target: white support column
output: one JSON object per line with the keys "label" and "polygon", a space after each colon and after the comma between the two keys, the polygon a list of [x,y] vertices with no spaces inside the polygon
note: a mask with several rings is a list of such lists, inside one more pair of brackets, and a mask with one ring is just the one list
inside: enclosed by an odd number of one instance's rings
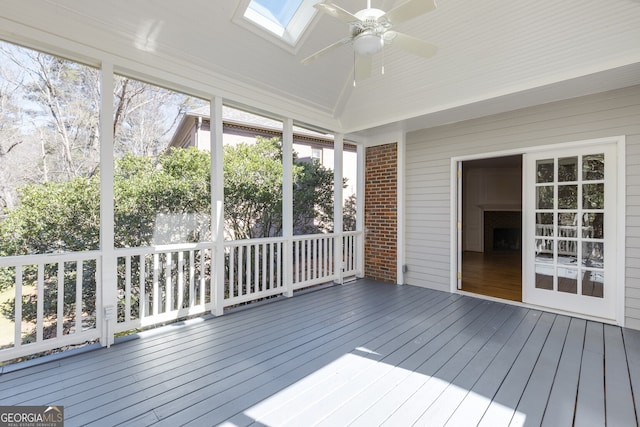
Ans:
{"label": "white support column", "polygon": [[398,139],[397,146],[397,188],[396,192],[397,196],[396,204],[397,214],[397,253],[397,284],[405,284],[405,222],[404,218],[405,196],[405,169],[404,165],[406,161],[406,135],[404,131]]}
{"label": "white support column", "polygon": [[343,228],[343,154],[344,134],[336,134],[334,140],[334,232],[335,238],[334,261],[334,273],[336,276],[336,283],[343,284],[343,266],[344,262],[343,245],[343,237],[344,233]]}
{"label": "white support column", "polygon": [[285,238],[283,260],[283,278],[286,289],[284,295],[287,297],[293,297],[293,239],[292,241],[293,233],[293,120],[288,118],[283,121],[283,184],[282,229],[283,237]]}
{"label": "white support column", "polygon": [[100,136],[100,243],[102,258],[100,272],[100,289],[96,293],[96,308],[99,325],[102,329],[100,342],[102,346],[110,346],[114,341],[114,332],[117,319],[117,262],[115,250],[114,235],[115,222],[114,217],[114,134],[113,130],[114,80],[113,63],[103,62],[101,72]]}
{"label": "white support column", "polygon": [[357,147],[357,165],[356,188],[356,192],[357,196],[356,201],[356,230],[361,233],[358,239],[357,254],[357,277],[364,277],[364,248],[366,232],[364,225],[364,218],[365,212],[364,208],[365,204],[365,176],[366,148],[361,143]]}
{"label": "white support column", "polygon": [[210,130],[211,174],[211,231],[213,244],[212,261],[212,268],[213,276],[211,282],[211,291],[214,315],[219,316],[224,315],[225,270],[224,237],[224,184],[223,161],[223,140],[222,97],[214,97],[210,102]]}

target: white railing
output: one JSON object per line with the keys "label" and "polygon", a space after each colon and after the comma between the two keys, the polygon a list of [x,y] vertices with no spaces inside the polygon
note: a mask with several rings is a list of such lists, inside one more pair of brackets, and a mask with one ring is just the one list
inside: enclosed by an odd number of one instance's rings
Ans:
{"label": "white railing", "polygon": [[362,267],[360,263],[362,261],[360,255],[360,249],[363,248],[362,232],[353,231],[343,233],[343,277],[348,277],[360,275],[362,274]]}
{"label": "white railing", "polygon": [[[13,327],[13,335],[0,337],[0,362],[28,355],[92,341],[126,331],[174,321],[183,318],[213,312],[215,245],[211,242],[204,243],[115,249],[116,268],[114,272],[117,294],[115,321],[110,321],[104,317],[105,304],[101,300],[102,252],[96,251],[10,257],[0,257],[0,283],[13,283],[13,298],[0,302],[1,314]],[[225,242],[224,289],[223,307],[229,307],[282,294],[291,295],[296,290],[361,274],[360,254],[363,233],[359,232],[342,233],[342,251],[336,251],[336,235],[324,234]],[[6,296],[8,289],[0,289]],[[341,269],[334,268],[341,263]]]}
{"label": "white railing", "polygon": [[225,242],[225,279],[224,306],[226,307],[265,298],[285,292],[284,254],[283,250],[285,241],[282,237],[239,241]]}
{"label": "white railing", "polygon": [[[558,226],[558,237],[565,238],[573,238],[577,237],[578,227],[576,226]],[[536,236],[545,237],[552,237],[554,234],[554,226],[551,224],[536,224]],[[582,229],[583,233],[593,233],[593,227],[584,227],[583,225]]]}
{"label": "white railing", "polygon": [[[558,236],[560,239],[558,240],[557,251],[558,255],[573,256],[573,257],[577,256],[577,236],[578,228],[575,226],[558,226]],[[536,237],[554,237],[554,226],[550,224],[536,224]],[[536,247],[536,252],[543,254],[553,254],[553,239],[546,239],[538,243]],[[587,231],[591,232],[591,227],[589,227]]]}
{"label": "white railing", "polygon": [[211,310],[211,295],[210,288],[212,243],[200,243],[196,244],[179,244],[156,247],[144,247],[116,249],[118,288],[117,319],[115,333],[162,323],[189,316],[203,314]]}
{"label": "white railing", "polygon": [[[14,300],[0,301],[6,321],[12,323],[13,335],[4,334],[0,338],[0,360],[9,360],[27,355],[34,354],[69,345],[95,340],[100,337],[101,311],[97,309],[100,305],[100,253],[96,251],[89,252],[9,257],[0,258],[0,271],[5,283],[13,282],[13,286],[2,291],[13,290]],[[6,311],[13,311],[12,322],[6,319]]]}
{"label": "white railing", "polygon": [[318,284],[325,283],[336,279],[334,264],[335,236],[332,234],[323,234],[319,235],[312,235],[298,236],[294,237],[292,245],[292,280],[294,289],[300,289]]}

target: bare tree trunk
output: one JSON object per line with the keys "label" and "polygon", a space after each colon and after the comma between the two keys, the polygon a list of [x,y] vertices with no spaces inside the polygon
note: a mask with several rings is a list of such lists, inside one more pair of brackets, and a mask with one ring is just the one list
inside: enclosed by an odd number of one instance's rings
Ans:
{"label": "bare tree trunk", "polygon": [[49,74],[50,70],[44,62],[44,54],[37,54],[39,70],[39,74],[44,87],[40,88],[42,94],[46,97],[47,105],[56,128],[56,130],[61,139],[64,163],[68,178],[74,177],[74,168],[71,150],[71,142],[67,130],[67,125],[64,119],[64,113],[59,103],[59,99],[56,95],[56,89]]}
{"label": "bare tree trunk", "polygon": [[45,144],[45,139],[43,135],[42,134],[42,130],[40,130],[41,138],[40,136],[41,148],[41,154],[43,166],[43,182],[47,182],[49,181],[48,174],[47,162]]}

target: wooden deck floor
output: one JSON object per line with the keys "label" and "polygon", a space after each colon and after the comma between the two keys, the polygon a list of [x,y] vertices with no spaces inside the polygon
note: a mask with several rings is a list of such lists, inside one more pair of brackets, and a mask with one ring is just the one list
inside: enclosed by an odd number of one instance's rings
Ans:
{"label": "wooden deck floor", "polygon": [[397,286],[361,280],[353,284],[332,287],[196,323],[165,328],[115,345],[0,375],[0,405],[64,405],[66,425],[188,425],[269,426],[352,425],[505,426],[509,425],[552,426],[637,426],[638,414],[633,391],[640,390],[640,332],[479,299],[406,286]]}

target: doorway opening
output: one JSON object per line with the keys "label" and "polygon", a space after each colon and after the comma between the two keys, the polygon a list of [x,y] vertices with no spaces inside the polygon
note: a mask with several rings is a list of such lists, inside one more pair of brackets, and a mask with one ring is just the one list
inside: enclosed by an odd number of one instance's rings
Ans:
{"label": "doorway opening", "polygon": [[459,288],[464,291],[521,302],[522,298],[522,243],[523,239],[522,220],[522,155],[509,156],[472,160],[461,162],[461,212],[461,276]]}

